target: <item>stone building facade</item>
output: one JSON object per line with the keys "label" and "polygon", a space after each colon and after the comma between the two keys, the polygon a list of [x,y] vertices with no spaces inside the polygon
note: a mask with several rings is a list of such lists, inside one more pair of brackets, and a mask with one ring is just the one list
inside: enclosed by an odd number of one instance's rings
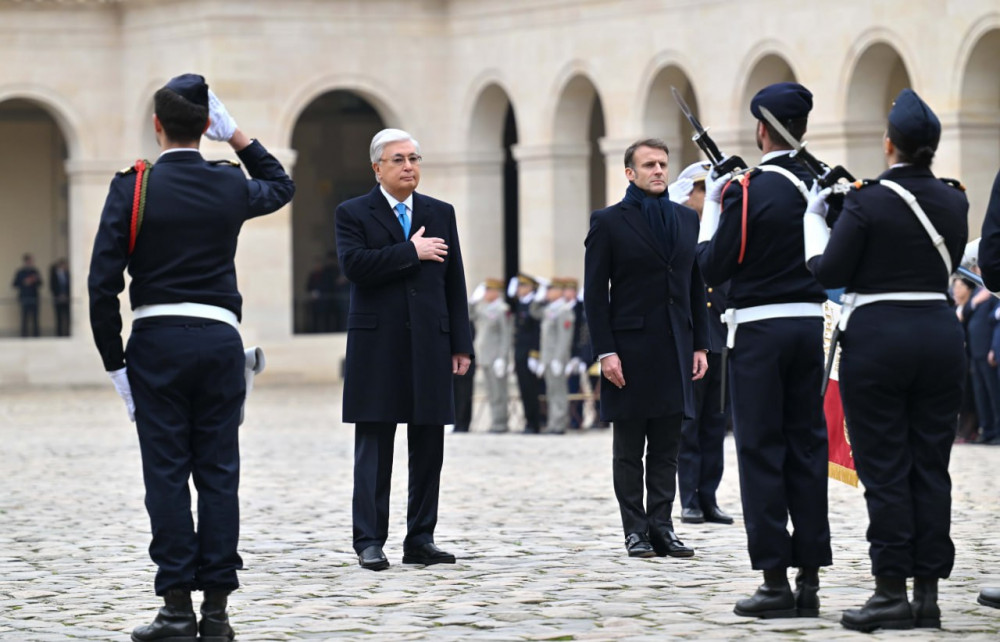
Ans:
{"label": "stone building facade", "polygon": [[[294,202],[277,214],[252,221],[244,227],[237,262],[244,302],[244,341],[265,346],[271,375],[290,380],[336,380],[344,347],[344,333],[317,333],[306,290],[309,275],[334,248],[333,211],[338,202],[374,186],[366,149],[372,134],[383,126],[403,127],[422,142],[422,191],[456,204],[469,286],[489,276],[506,277],[518,270],[545,276],[582,276],[583,241],[590,211],[621,198],[626,186],[621,153],[637,137],[658,136],[669,142],[674,172],[700,157],[669,91],[681,90],[723,150],[757,160],[748,98],[771,81],[795,80],[811,88],[816,98],[806,138],[817,157],[845,165],[857,176],[872,176],[882,170],[881,137],[892,98],[907,85],[920,93],[942,118],[943,134],[934,170],[965,182],[971,203],[970,228],[976,237],[1000,157],[1000,7],[995,0],[845,0],[834,4],[784,0],[504,0],[0,0],[0,257],[12,276],[24,252],[31,252],[46,278],[48,264],[67,256],[74,276],[71,338],[16,339],[17,308],[12,287],[0,301],[0,383],[69,383],[99,381],[103,376],[87,322],[86,275],[92,241],[110,177],[138,157],[156,157],[151,128],[151,94],[171,76],[188,71],[203,73],[246,132],[258,138],[288,166],[299,186]],[[231,157],[226,146],[205,141],[207,157]],[[43,299],[43,328],[54,326],[51,307]]]}

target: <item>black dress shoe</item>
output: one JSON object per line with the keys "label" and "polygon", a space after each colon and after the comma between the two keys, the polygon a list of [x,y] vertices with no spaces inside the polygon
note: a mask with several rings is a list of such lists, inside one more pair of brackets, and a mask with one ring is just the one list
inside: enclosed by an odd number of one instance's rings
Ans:
{"label": "black dress shoe", "polygon": [[389,567],[389,562],[383,552],[381,547],[377,545],[372,545],[362,550],[358,555],[359,563],[361,567],[369,570],[376,571],[384,570]]}
{"label": "black dress shoe", "polygon": [[683,543],[671,529],[654,529],[651,529],[650,540],[657,555],[660,556],[668,556],[682,558],[688,558],[694,556],[695,552],[693,548],[687,547]]}
{"label": "black dress shoe", "polygon": [[626,536],[625,544],[629,557],[647,558],[656,556],[656,552],[653,548],[648,538],[645,534],[637,533],[632,533]]}
{"label": "black dress shoe", "polygon": [[424,565],[443,564],[453,564],[457,562],[455,556],[440,549],[432,542],[427,543],[410,549],[404,549],[404,554],[402,560],[404,564]]}
{"label": "black dress shoe", "polygon": [[977,600],[979,604],[994,608],[1000,609],[1000,588],[983,588],[980,593]]}
{"label": "black dress shoe", "polygon": [[713,505],[704,510],[704,520],[709,523],[728,524],[734,524],[734,519],[720,509],[717,505]]}
{"label": "black dress shoe", "polygon": [[705,523],[705,515],[699,508],[683,508],[682,513],[681,520],[683,523],[696,524]]}

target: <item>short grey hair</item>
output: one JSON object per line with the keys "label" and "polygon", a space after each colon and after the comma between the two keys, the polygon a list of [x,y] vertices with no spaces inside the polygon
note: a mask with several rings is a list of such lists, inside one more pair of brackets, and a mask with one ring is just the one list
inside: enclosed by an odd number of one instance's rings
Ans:
{"label": "short grey hair", "polygon": [[418,141],[411,136],[408,132],[398,129],[387,128],[380,131],[373,137],[370,147],[370,159],[373,164],[379,162],[382,156],[385,146],[390,143],[407,141],[412,142],[416,149],[416,153],[420,155],[420,146]]}

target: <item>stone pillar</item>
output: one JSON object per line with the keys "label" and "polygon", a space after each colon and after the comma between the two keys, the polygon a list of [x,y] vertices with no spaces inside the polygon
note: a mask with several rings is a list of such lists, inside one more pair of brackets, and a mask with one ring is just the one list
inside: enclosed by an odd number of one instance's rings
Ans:
{"label": "stone pillar", "polygon": [[582,274],[583,246],[589,212],[589,144],[538,145],[520,144],[514,146],[513,153],[518,162],[519,182],[519,252],[522,271],[547,278]]}

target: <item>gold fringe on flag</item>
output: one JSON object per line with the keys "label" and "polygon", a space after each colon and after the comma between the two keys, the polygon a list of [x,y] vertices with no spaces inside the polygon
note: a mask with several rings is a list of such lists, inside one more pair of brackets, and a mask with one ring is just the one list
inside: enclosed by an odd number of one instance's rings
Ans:
{"label": "gold fringe on flag", "polygon": [[828,474],[829,478],[836,480],[854,487],[858,487],[858,476],[855,470],[849,468],[833,462],[828,462]]}

